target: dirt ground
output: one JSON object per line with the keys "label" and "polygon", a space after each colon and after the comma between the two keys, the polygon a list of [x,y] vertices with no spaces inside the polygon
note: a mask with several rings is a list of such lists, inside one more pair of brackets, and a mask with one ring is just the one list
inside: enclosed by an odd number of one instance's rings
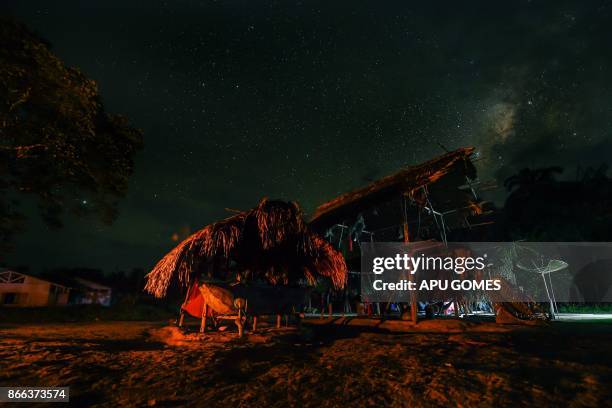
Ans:
{"label": "dirt ground", "polygon": [[260,333],[239,341],[231,332],[212,333],[202,338],[195,334],[186,336],[163,323],[137,322],[106,322],[35,325],[0,325],[0,386],[71,386],[71,406],[201,406],[210,407],[363,406],[608,406],[612,400],[612,325],[604,323],[556,323],[548,327],[494,330],[487,326],[454,324],[452,331],[438,324],[425,322],[418,331],[411,333],[380,332],[375,328],[354,327],[349,325],[304,325],[300,331],[295,328],[263,328]]}

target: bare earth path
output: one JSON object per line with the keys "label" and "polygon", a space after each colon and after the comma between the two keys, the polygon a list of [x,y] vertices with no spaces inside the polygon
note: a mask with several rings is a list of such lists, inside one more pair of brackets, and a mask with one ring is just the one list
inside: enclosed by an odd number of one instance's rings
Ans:
{"label": "bare earth path", "polygon": [[262,334],[250,336],[246,341],[237,341],[231,333],[214,333],[202,340],[191,341],[159,323],[131,322],[104,322],[42,325],[0,325],[0,386],[71,386],[71,403],[80,406],[222,406],[269,407],[304,406],[477,406],[610,406],[612,399],[612,324],[558,323],[546,328],[533,328],[503,332],[480,332],[446,333],[435,331],[403,334],[374,332],[354,327],[307,326],[300,333],[296,329],[264,330]]}

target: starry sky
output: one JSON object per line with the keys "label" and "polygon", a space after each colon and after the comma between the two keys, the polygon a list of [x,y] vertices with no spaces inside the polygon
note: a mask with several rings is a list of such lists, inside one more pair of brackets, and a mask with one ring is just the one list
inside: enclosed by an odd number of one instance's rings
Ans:
{"label": "starry sky", "polygon": [[18,239],[10,263],[38,269],[65,266],[97,267],[109,271],[151,266],[184,235],[227,215],[225,208],[246,209],[255,205],[262,196],[298,200],[307,212],[330,198],[408,165],[424,161],[449,149],[472,144],[478,149],[480,179],[501,181],[521,168],[560,165],[565,168],[565,177],[575,177],[577,167],[609,163],[612,151],[612,5],[605,1],[442,1],[430,2],[338,0],[268,1],[105,0],[93,1],[3,0],[0,11],[23,22],[51,43],[54,53],[98,82],[107,111],[123,114],[144,131],[145,147],[139,154],[127,197],[122,201],[120,218],[110,227],[89,219],[68,219],[62,231],[49,231],[32,212],[28,230]]}

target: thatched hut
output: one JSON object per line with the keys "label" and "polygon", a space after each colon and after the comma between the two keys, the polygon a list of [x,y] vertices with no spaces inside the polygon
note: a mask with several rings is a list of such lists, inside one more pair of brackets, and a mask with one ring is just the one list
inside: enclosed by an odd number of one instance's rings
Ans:
{"label": "thatched hut", "polygon": [[[310,227],[323,235],[337,248],[343,252],[350,271],[348,287],[360,288],[361,254],[360,247],[362,242],[418,242],[430,252],[448,251],[445,244],[449,242],[479,242],[496,241],[495,214],[491,205],[480,198],[476,190],[480,184],[474,164],[474,147],[464,147],[441,155],[421,164],[409,166],[360,188],[341,195],[317,207],[310,221]],[[504,309],[504,319],[509,320],[511,315],[519,319],[532,318],[544,315],[532,300],[524,297],[521,302],[508,303],[506,299],[521,299],[512,283],[503,280],[503,295],[491,299],[498,311]],[[479,295],[477,292],[462,291],[452,294],[455,313],[461,308],[468,311],[469,296]],[[410,319],[417,322],[417,300],[428,302],[437,296],[439,292],[429,291],[429,298],[420,298],[413,292],[411,298]],[[448,300],[448,292],[443,292],[439,300]],[[466,251],[469,249],[453,246],[452,251]],[[402,304],[404,317],[407,317],[407,304]],[[443,274],[435,278],[445,278]]]}
{"label": "thatched hut", "polygon": [[320,278],[329,279],[335,288],[343,288],[347,279],[347,267],[342,254],[323,238],[312,231],[304,219],[298,203],[263,199],[254,209],[237,213],[225,219],[207,226],[188,237],[161,259],[147,276],[145,290],[157,297],[164,297],[173,280],[189,290],[183,309],[196,316],[202,302],[197,300],[201,294],[197,287],[199,280],[230,282],[264,282],[271,285],[283,285],[294,286],[305,282],[313,285]]}
{"label": "thatched hut", "polygon": [[[367,228],[366,234],[376,233],[376,240],[395,241],[397,236],[392,234],[398,231],[389,231],[390,227],[399,227],[401,234],[406,234],[405,240],[421,240],[434,237],[441,238],[452,227],[463,228],[469,226],[465,217],[483,214],[482,206],[474,188],[478,181],[473,161],[474,147],[466,147],[449,152],[418,165],[408,166],[358,189],[345,193],[326,202],[317,207],[310,221],[311,225],[318,231],[324,231],[342,226],[346,227],[355,224],[357,220],[362,218]],[[445,228],[441,228],[440,223],[445,220]]]}
{"label": "thatched hut", "polygon": [[[409,166],[358,189],[348,192],[320,205],[315,211],[310,221],[311,227],[323,235],[338,248],[343,251],[353,277],[359,276],[361,267],[360,242],[399,242],[463,240],[467,237],[475,238],[490,221],[487,217],[489,211],[474,189],[478,182],[473,160],[474,148],[466,147],[449,152],[418,165]],[[412,319],[416,321],[416,298],[412,303]],[[359,287],[359,278],[351,286]]]}

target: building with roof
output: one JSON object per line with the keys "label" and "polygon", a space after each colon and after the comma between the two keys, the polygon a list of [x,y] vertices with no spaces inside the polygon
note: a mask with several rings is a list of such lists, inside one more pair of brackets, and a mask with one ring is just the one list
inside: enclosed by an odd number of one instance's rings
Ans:
{"label": "building with roof", "polygon": [[70,291],[69,287],[36,277],[18,272],[8,270],[0,271],[0,307],[31,307],[62,306],[67,304]]}
{"label": "building with roof", "polygon": [[75,286],[74,296],[71,296],[71,303],[78,304],[97,304],[105,306],[110,306],[112,297],[112,288],[101,284],[77,277],[78,278],[74,278]]}
{"label": "building with roof", "polygon": [[[343,253],[350,271],[350,276],[359,276],[361,267],[360,243],[365,242],[400,242],[433,241],[444,243],[451,240],[463,240],[467,237],[474,239],[482,227],[492,223],[486,217],[490,211],[478,195],[475,187],[479,183],[473,162],[474,148],[464,147],[444,154],[419,165],[409,166],[358,189],[345,193],[330,200],[317,207],[310,221],[310,226],[318,232]],[[416,321],[416,297],[411,303],[411,318]],[[359,278],[354,283],[349,277],[349,286],[359,288]]]}

